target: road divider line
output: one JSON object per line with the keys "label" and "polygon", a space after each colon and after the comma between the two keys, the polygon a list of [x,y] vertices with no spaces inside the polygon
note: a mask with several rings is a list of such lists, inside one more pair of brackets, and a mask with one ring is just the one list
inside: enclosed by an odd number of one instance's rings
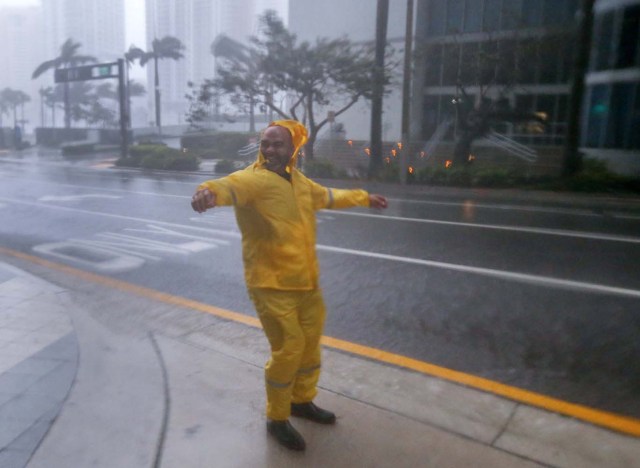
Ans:
{"label": "road divider line", "polygon": [[[399,262],[475,274],[524,283],[561,289],[583,291],[594,293],[599,293],[636,298],[640,298],[640,290],[610,286],[592,283],[569,280],[515,272],[463,265],[409,257],[398,256],[387,254],[336,247],[318,244],[317,250]],[[132,221],[148,223],[156,225],[182,228],[239,239],[242,235],[237,231],[229,231],[200,227],[136,217],[87,210],[63,206],[53,206],[36,202],[30,202],[0,197],[1,201],[13,202],[30,206],[43,207],[92,215]]]}
{"label": "road divider line", "polygon": [[483,229],[510,231],[535,234],[589,239],[640,244],[640,237],[622,236],[609,234],[578,231],[574,231],[546,228],[520,227],[516,226],[470,223],[450,221],[426,219],[376,214],[365,213],[354,211],[339,211],[331,210],[331,212],[346,216],[351,216],[394,220],[399,221],[419,223]]}
{"label": "road divider line", "polygon": [[570,290],[617,295],[635,298],[640,298],[640,290],[602,285],[593,283],[561,279],[550,277],[499,270],[428,260],[371,252],[328,246],[318,244],[316,250],[354,255],[359,256],[438,268],[475,274],[536,285]]}
{"label": "road divider line", "polygon": [[[506,398],[521,403],[568,416],[596,425],[634,436],[640,436],[640,419],[633,418],[592,408],[551,397],[470,374],[465,373],[379,349],[323,335],[321,342],[324,346],[376,361],[381,362],[435,377]],[[179,296],[175,296],[145,287],[89,272],[0,246],[0,253],[99,284],[161,302],[204,312],[223,319],[236,322],[256,328],[262,328],[257,318],[213,306]]]}

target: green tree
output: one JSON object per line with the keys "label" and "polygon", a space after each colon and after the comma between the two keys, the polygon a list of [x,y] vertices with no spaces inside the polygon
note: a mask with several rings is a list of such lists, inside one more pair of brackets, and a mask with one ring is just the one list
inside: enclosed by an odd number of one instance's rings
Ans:
{"label": "green tree", "polygon": [[162,38],[153,40],[151,50],[146,52],[139,48],[132,45],[129,50],[125,55],[126,60],[130,62],[138,60],[140,65],[144,66],[151,60],[153,60],[154,66],[155,109],[156,111],[156,125],[161,134],[161,101],[159,80],[158,65],[159,60],[167,59],[178,60],[184,57],[182,51],[186,48],[178,38],[171,36],[166,36]]}
{"label": "green tree", "polygon": [[[231,97],[235,102],[249,103],[249,107],[260,105],[284,119],[295,119],[304,122],[309,130],[309,139],[305,147],[305,157],[313,160],[313,148],[319,132],[329,121],[329,109],[335,118],[345,112],[361,99],[371,99],[373,91],[372,86],[373,51],[371,46],[354,44],[345,38],[331,40],[322,38],[313,43],[298,41],[295,35],[289,32],[273,11],[267,11],[260,19],[260,35],[252,39],[252,44],[240,57],[233,54],[220,54],[217,69],[218,77],[203,83],[200,97],[211,99],[221,93]],[[392,64],[385,68],[384,82],[389,83]],[[208,103],[205,99],[202,106],[196,110],[201,113]],[[274,97],[278,94],[284,98],[279,100]]]}
{"label": "green tree", "polygon": [[[210,88],[220,88],[230,93],[232,104],[248,112],[250,125],[249,132],[255,132],[255,106],[262,88],[258,85],[261,78],[261,73],[258,67],[260,62],[255,50],[248,47],[224,35],[219,35],[211,45],[211,52],[217,60],[224,61],[225,66],[217,67],[218,79]],[[220,92],[216,92],[215,97],[219,100]],[[203,92],[213,92],[209,90]]]}
{"label": "green tree", "polygon": [[56,92],[54,87],[48,86],[39,90],[40,97],[45,107],[51,108],[51,127],[55,127],[55,121],[56,123],[55,115],[56,103],[57,105],[56,96]]}
{"label": "green tree", "polygon": [[[41,63],[34,71],[32,75],[32,79],[36,79],[49,70],[55,69],[75,67],[84,63],[94,63],[98,61],[95,57],[88,55],[79,55],[77,50],[81,47],[81,43],[73,41],[70,37],[60,48],[60,55],[53,59]],[[69,99],[69,83],[64,83],[64,98],[65,120],[65,128],[70,128],[71,124],[70,106]]]}
{"label": "green tree", "polygon": [[3,102],[7,109],[11,110],[13,114],[13,125],[18,126],[17,108],[32,100],[29,95],[22,91],[13,89],[7,87],[3,89],[0,93],[0,101]]}

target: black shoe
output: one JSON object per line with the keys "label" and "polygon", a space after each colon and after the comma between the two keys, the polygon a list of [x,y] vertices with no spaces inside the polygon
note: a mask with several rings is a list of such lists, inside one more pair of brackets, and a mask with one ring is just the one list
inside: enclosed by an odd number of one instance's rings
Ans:
{"label": "black shoe", "polygon": [[283,421],[267,420],[267,429],[268,433],[274,436],[279,443],[290,450],[301,451],[305,450],[306,444],[300,433],[292,426],[288,420]]}
{"label": "black shoe", "polygon": [[291,415],[307,419],[320,424],[335,424],[336,420],[335,414],[331,412],[318,407],[312,402],[306,403],[291,403]]}

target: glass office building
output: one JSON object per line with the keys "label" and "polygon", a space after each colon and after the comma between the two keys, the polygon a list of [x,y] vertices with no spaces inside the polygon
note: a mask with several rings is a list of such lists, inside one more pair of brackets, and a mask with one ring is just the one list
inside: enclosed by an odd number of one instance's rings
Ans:
{"label": "glass office building", "polygon": [[587,84],[585,107],[583,115],[583,147],[590,148],[625,150],[640,150],[640,1],[618,0],[599,1],[596,6],[592,54],[590,60],[590,70],[586,78]]}
{"label": "glass office building", "polygon": [[[416,27],[416,46],[418,53],[416,64],[414,96],[422,95],[422,102],[414,110],[413,136],[422,140],[429,140],[445,120],[452,120],[456,113],[452,101],[460,96],[461,86],[472,97],[505,98],[512,109],[544,115],[547,122],[546,126],[516,125],[507,126],[500,130],[516,140],[529,145],[562,145],[565,137],[568,104],[579,0],[425,0],[418,3]],[[640,0],[600,0],[596,2],[593,43],[582,122],[583,146],[594,148],[614,148],[624,150],[640,149]],[[449,128],[445,140],[453,137],[453,128]]]}
{"label": "glass office building", "polygon": [[[414,135],[423,140],[429,140],[443,122],[452,119],[456,113],[452,102],[460,97],[461,89],[476,100],[482,97],[506,100],[512,109],[525,113],[538,113],[546,118],[547,124],[544,128],[525,124],[508,126],[500,130],[522,143],[538,145],[560,145],[565,133],[575,32],[575,17],[579,4],[578,0],[428,0],[418,3],[416,30],[418,57],[416,83],[423,89],[422,115],[413,114],[420,123],[419,136],[414,126]],[[449,128],[445,139],[453,138],[453,128]]]}

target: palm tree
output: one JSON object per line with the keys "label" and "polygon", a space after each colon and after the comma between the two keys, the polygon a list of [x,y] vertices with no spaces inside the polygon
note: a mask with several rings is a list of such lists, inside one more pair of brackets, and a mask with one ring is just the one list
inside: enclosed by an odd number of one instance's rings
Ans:
{"label": "palm tree", "polygon": [[124,57],[129,61],[139,60],[140,66],[145,66],[147,62],[153,59],[154,63],[155,109],[156,113],[156,125],[161,135],[161,110],[158,65],[158,61],[164,59],[168,59],[178,60],[184,57],[182,52],[185,48],[182,42],[178,38],[171,36],[166,36],[161,39],[153,39],[151,50],[146,52],[132,45]]}
{"label": "palm tree", "polygon": [[8,103],[6,102],[4,97],[0,91],[0,131],[2,131],[3,123],[3,118],[4,114],[8,113],[9,109]]}
{"label": "palm tree", "polygon": [[[81,43],[73,41],[70,37],[60,48],[60,55],[53,59],[41,63],[34,71],[31,79],[35,79],[50,69],[56,69],[74,67],[84,63],[98,62],[95,57],[87,55],[80,55],[76,53],[81,46]],[[71,120],[69,102],[69,92],[68,83],[64,82],[64,91],[65,127],[70,128],[71,124]]]}
{"label": "palm tree", "polygon": [[4,88],[0,93],[0,100],[9,108],[13,110],[14,127],[18,125],[17,111],[18,107],[23,105],[31,100],[30,96],[22,91],[9,88]]}

